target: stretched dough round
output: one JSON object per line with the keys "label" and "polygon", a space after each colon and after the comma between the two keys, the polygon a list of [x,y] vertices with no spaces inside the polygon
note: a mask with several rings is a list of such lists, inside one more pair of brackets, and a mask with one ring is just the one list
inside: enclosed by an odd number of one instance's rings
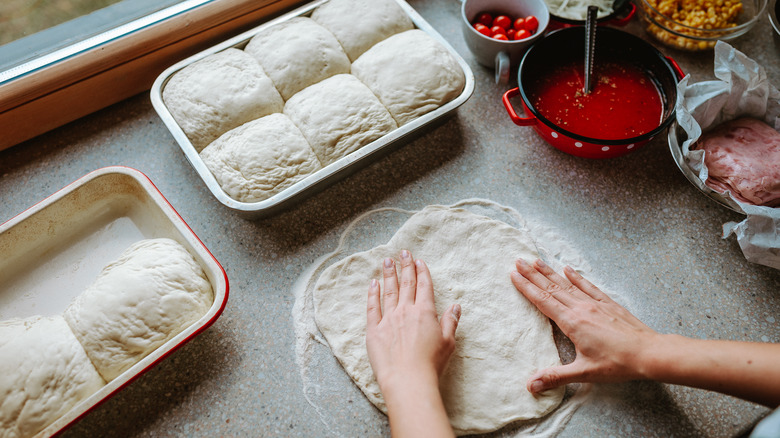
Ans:
{"label": "stretched dough round", "polygon": [[465,85],[465,77],[455,58],[438,42],[422,30],[415,29],[394,35],[375,45],[353,62],[351,69],[352,74],[368,86],[391,113],[399,127],[435,109],[457,97],[462,91]]}
{"label": "stretched dough round", "polygon": [[266,71],[285,100],[287,100],[299,91],[322,80],[337,74],[349,73],[350,61],[337,39],[332,33],[307,17],[296,17],[266,29],[254,36],[246,46],[245,51],[256,58]]}
{"label": "stretched dough round", "polygon": [[327,165],[360,148],[397,128],[392,116],[372,92],[366,86],[353,76],[348,74],[341,74],[329,78],[302,90],[285,103],[284,112],[299,128],[309,142],[323,166]]}
{"label": "stretched dough round", "polygon": [[234,199],[244,202],[258,202],[280,192],[311,174],[322,168],[319,160],[299,129],[283,114],[277,113],[247,123],[226,133],[213,142],[199,154],[224,191]]}
{"label": "stretched dough round", "polygon": [[311,17],[334,34],[343,47],[352,62],[375,44],[394,34],[413,29],[414,25],[409,17],[398,4],[395,0],[330,0],[314,10]]}
{"label": "stretched dough round", "polygon": [[489,432],[515,421],[542,417],[559,405],[563,396],[564,388],[548,391],[535,397],[526,390],[527,379],[538,369],[559,365],[560,361],[549,320],[519,293],[512,284],[509,275],[517,258],[533,259],[538,257],[538,252],[529,234],[504,223],[460,209],[440,206],[429,206],[410,218],[386,244],[345,258],[324,270],[314,287],[315,320],[335,355],[351,378],[373,404],[386,413],[386,407],[368,360],[365,344],[366,298],[370,278],[381,278],[381,263],[385,257],[396,257],[401,249],[409,249],[415,258],[425,259],[432,274],[438,314],[455,302],[462,306],[463,312],[456,335],[456,350],[440,382],[440,388],[452,426],[458,435]]}
{"label": "stretched dough round", "polygon": [[47,317],[36,316],[22,320],[18,319],[0,322],[0,438],[30,437],[41,431],[81,401],[100,389],[105,383],[87,356],[83,348],[61,316]]}
{"label": "stretched dough round", "polygon": [[283,100],[273,83],[253,57],[238,49],[229,48],[223,51],[204,58],[190,65],[173,75],[163,90],[162,96],[168,110],[182,129],[198,152],[222,134],[244,123],[269,114],[282,111]]}
{"label": "stretched dough round", "polygon": [[92,285],[74,299],[64,313],[65,319],[100,374],[108,381],[113,379],[207,313],[213,301],[212,288],[201,267],[190,253],[179,243],[167,238],[141,240],[131,246],[114,262],[104,268]]}

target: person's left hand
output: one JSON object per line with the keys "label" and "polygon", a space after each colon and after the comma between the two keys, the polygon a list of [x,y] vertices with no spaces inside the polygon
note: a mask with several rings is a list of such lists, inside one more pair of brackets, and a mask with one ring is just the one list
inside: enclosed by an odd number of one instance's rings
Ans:
{"label": "person's left hand", "polygon": [[420,379],[433,380],[437,384],[455,347],[454,336],[460,314],[460,306],[454,303],[438,320],[434,303],[433,286],[429,270],[422,260],[414,260],[408,250],[403,250],[400,256],[400,286],[392,258],[385,259],[383,265],[384,302],[382,307],[378,280],[372,280],[369,290],[367,306],[367,324],[366,343],[370,363],[383,393],[418,383]]}

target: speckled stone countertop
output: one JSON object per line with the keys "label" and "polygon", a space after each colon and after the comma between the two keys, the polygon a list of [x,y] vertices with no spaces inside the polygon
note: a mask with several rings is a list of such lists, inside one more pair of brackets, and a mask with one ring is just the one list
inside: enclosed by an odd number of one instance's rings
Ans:
{"label": "speckled stone countertop", "polygon": [[[514,208],[531,220],[552,226],[585,256],[596,276],[627,298],[631,311],[656,330],[702,338],[780,342],[780,271],[746,262],[734,238],[721,239],[721,224],[741,218],[701,195],[677,170],[663,135],[633,154],[604,162],[571,157],[545,144],[531,129],[513,125],[499,101],[507,87],[494,84],[492,71],[479,66],[468,52],[460,32],[458,0],[412,0],[411,4],[468,60],[476,76],[476,89],[471,99],[450,116],[398,150],[287,211],[256,222],[241,219],[218,203],[199,179],[153,109],[145,93],[0,153],[0,223],[92,170],[109,165],[128,165],[147,174],[227,270],[231,295],[222,317],[210,328],[77,423],[63,436],[375,436],[389,433],[383,417],[343,377],[329,402],[316,409],[304,398],[301,374],[295,361],[292,284],[316,258],[334,250],[345,227],[366,210],[387,206],[415,210],[429,204],[450,204],[465,198],[486,198]],[[671,436],[727,437],[742,433],[769,411],[765,408],[715,393],[649,382],[597,386],[595,399],[577,410],[560,437]],[[780,86],[780,50],[775,44],[768,19],[764,16],[750,33],[732,44],[765,67],[771,82]],[[691,54],[657,46],[698,81],[712,79],[712,52]],[[626,30],[649,39],[636,20]]]}

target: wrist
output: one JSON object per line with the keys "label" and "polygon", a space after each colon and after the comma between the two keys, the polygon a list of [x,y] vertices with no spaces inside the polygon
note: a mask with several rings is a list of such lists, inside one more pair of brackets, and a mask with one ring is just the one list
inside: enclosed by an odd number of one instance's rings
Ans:
{"label": "wrist", "polygon": [[438,376],[435,370],[424,368],[396,368],[396,369],[381,376],[377,376],[377,380],[383,395],[385,399],[401,397],[404,393],[417,392],[423,388],[434,388],[438,393]]}
{"label": "wrist", "polygon": [[673,373],[680,368],[683,357],[686,353],[686,342],[691,339],[675,334],[655,334],[652,340],[642,349],[641,360],[638,370],[641,379],[661,381],[668,381]]}

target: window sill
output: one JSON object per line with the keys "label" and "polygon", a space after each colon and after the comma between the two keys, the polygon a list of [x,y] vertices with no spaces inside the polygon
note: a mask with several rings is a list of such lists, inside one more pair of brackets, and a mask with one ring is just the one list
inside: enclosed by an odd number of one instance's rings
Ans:
{"label": "window sill", "polygon": [[217,0],[200,6],[55,63],[0,84],[0,126],[4,134],[0,137],[0,151],[139,93],[149,89],[158,75],[175,62],[259,24],[264,19],[304,2],[300,0]]}

